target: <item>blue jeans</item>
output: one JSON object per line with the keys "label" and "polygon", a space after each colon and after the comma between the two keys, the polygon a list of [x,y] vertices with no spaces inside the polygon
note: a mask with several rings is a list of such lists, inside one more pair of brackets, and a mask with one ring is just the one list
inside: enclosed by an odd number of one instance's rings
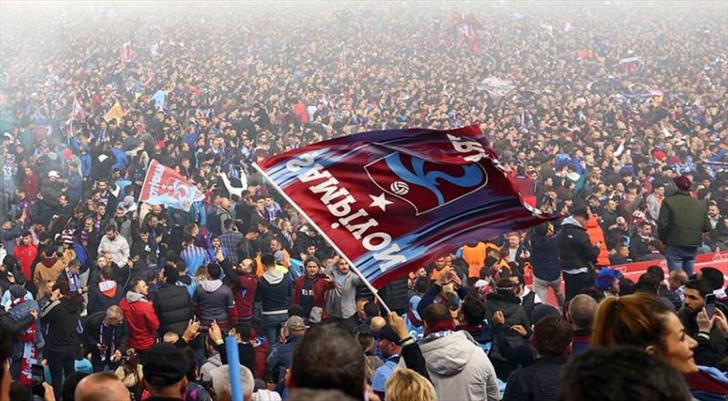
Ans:
{"label": "blue jeans", "polygon": [[664,256],[666,259],[669,272],[680,268],[690,276],[693,274],[695,258],[697,251],[697,247],[685,247],[668,245]]}
{"label": "blue jeans", "polygon": [[281,314],[269,315],[261,315],[261,327],[263,331],[263,335],[268,339],[271,346],[277,342],[278,338],[279,331],[282,325],[287,321],[288,317],[289,316],[285,313]]}

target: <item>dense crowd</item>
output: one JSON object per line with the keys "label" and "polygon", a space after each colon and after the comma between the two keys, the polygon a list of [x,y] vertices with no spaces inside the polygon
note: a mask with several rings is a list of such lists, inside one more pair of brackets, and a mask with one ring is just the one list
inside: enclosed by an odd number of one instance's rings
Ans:
{"label": "dense crowd", "polygon": [[[45,400],[226,400],[232,397],[224,335],[236,336],[245,400],[557,400],[715,400],[728,393],[728,327],[724,276],[720,269],[693,266],[697,254],[728,249],[727,24],[725,3],[673,4],[663,9],[653,4],[590,3],[587,7],[535,3],[528,10],[502,2],[463,6],[399,3],[346,5],[283,3],[273,10],[230,3],[170,9],[148,3],[137,8],[84,6],[72,11],[49,10],[42,21],[23,21],[18,10],[6,9],[0,27],[0,123],[2,154],[0,253],[1,333],[11,347],[0,356],[9,359],[10,400],[26,400],[31,392],[45,393]],[[452,244],[452,252],[378,290],[394,313],[387,315],[349,264],[252,167],[252,163],[310,143],[365,131],[420,127],[446,129],[479,124],[525,202],[563,218],[474,244]],[[175,169],[206,195],[187,211],[137,201],[151,159]],[[639,261],[656,261],[635,283],[612,266]],[[491,76],[505,83],[503,91],[480,84]]]}

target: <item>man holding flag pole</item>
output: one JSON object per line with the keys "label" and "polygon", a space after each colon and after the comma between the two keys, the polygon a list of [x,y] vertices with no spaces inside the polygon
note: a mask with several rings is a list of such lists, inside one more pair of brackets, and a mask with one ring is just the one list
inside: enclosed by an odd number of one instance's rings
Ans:
{"label": "man holding flag pole", "polygon": [[521,230],[553,218],[542,214],[522,201],[500,165],[485,136],[476,125],[454,130],[440,131],[421,129],[369,132],[318,143],[281,154],[253,165],[312,225],[333,247],[377,297],[385,309],[389,310],[379,297],[376,288],[431,262],[439,255],[446,253],[456,244],[475,242],[480,238],[490,238],[512,230]]}

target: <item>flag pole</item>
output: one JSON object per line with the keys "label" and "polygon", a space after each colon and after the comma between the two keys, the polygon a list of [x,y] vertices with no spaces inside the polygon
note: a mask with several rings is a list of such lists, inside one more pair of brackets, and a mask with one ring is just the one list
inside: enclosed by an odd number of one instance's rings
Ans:
{"label": "flag pole", "polygon": [[290,203],[307,221],[334,249],[351,267],[352,271],[358,276],[373,294],[388,314],[391,313],[391,310],[378,293],[378,291],[366,278],[349,258],[326,234],[290,197],[275,183],[257,163],[252,163],[253,167]]}

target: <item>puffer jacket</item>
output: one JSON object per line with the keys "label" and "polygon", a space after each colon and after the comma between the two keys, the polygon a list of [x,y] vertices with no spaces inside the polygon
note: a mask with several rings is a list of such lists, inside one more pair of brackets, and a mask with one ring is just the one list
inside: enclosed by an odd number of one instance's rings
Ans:
{"label": "puffer jacket", "polygon": [[699,247],[702,243],[702,233],[710,231],[711,227],[705,204],[693,197],[686,191],[677,191],[676,193],[668,197],[663,201],[658,218],[658,231],[659,239],[667,245],[685,247]]}
{"label": "puffer jacket", "polygon": [[99,243],[98,254],[101,255],[105,252],[110,252],[113,256],[113,260],[116,265],[120,267],[125,267],[128,262],[130,254],[130,248],[126,239],[118,233],[117,236],[113,241],[109,240],[108,236],[104,235]]}
{"label": "puffer jacket", "polygon": [[138,350],[146,350],[155,345],[158,330],[160,325],[152,303],[141,294],[129,290],[126,296],[119,305],[123,312],[128,329],[128,347]]}
{"label": "puffer jacket", "polygon": [[592,245],[585,229],[578,221],[569,215],[562,223],[561,229],[558,235],[558,246],[560,262],[562,270],[571,270],[585,268],[591,269],[599,256],[600,249]]}
{"label": "puffer jacket", "polygon": [[167,332],[174,332],[181,336],[184,332],[189,321],[193,316],[191,304],[191,299],[187,290],[184,286],[179,286],[171,284],[162,284],[154,295],[153,300],[154,308],[160,323],[159,334],[163,335]]}
{"label": "puffer jacket", "polygon": [[[426,369],[434,386],[439,401],[495,401],[499,399],[499,391],[494,367],[483,350],[471,340],[464,331],[446,331],[440,335],[432,334],[424,338],[420,344],[420,349],[425,360]],[[398,367],[406,367],[405,359],[401,358]]]}
{"label": "puffer jacket", "polygon": [[234,327],[237,323],[237,311],[235,307],[234,297],[230,288],[224,285],[221,280],[206,280],[200,282],[192,298],[193,306],[202,324],[207,325],[216,320],[221,326]]}

